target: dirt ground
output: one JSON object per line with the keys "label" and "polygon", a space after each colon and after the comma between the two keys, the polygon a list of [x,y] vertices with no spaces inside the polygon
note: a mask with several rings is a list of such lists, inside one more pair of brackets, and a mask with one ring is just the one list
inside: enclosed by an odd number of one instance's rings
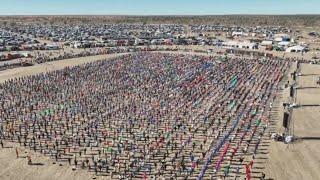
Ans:
{"label": "dirt ground", "polygon": [[[309,180],[316,180],[320,178],[320,130],[319,132],[320,124],[320,106],[316,107],[300,107],[293,110],[290,128],[296,137],[301,138],[292,144],[288,145],[280,142],[276,142],[272,141],[270,145],[270,151],[266,165],[266,170],[265,172],[268,178],[286,180],[300,180],[304,179]],[[320,86],[316,84],[316,80],[320,75],[320,65],[303,64],[301,71],[302,76],[298,76],[298,87],[305,88],[297,90],[297,103],[303,105],[320,104]],[[282,105],[278,107],[278,117],[279,117],[274,130],[279,133],[285,132],[282,126],[283,110]],[[288,102],[289,92],[289,87],[282,94],[283,102]]]}
{"label": "dirt ground", "polygon": [[68,59],[57,61],[40,64],[37,64],[33,66],[16,68],[3,71],[0,71],[0,83],[11,78],[19,77],[24,76],[46,72],[61,69],[68,66],[74,66],[82,64],[99,60],[108,59],[118,56],[123,54],[107,54],[109,55],[104,55],[92,56],[76,58]]}

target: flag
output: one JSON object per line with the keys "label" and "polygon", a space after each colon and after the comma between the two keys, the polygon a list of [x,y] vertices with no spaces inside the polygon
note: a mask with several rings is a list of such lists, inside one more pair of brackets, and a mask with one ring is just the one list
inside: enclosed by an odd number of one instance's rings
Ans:
{"label": "flag", "polygon": [[228,175],[230,171],[230,165],[229,163],[226,167],[225,165],[224,174],[227,175]]}
{"label": "flag", "polygon": [[251,179],[251,175],[249,174],[251,174],[250,165],[245,165],[246,171],[246,179],[249,180]]}

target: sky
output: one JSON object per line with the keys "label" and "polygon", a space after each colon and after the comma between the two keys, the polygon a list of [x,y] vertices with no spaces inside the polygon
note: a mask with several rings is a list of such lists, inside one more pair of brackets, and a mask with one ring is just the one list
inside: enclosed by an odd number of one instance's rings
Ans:
{"label": "sky", "polygon": [[0,0],[0,15],[215,15],[238,14],[320,14],[320,0]]}

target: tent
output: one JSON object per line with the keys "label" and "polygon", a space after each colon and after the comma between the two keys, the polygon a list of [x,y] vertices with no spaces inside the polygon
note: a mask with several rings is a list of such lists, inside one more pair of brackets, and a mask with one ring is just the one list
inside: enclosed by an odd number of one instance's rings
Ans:
{"label": "tent", "polygon": [[290,35],[286,34],[276,34],[275,37],[274,41],[278,42],[285,41],[290,41]]}
{"label": "tent", "polygon": [[59,48],[59,46],[54,44],[50,45],[49,43],[47,46],[46,44],[46,49],[49,50],[58,50]]}
{"label": "tent", "polygon": [[299,45],[295,46],[293,46],[286,49],[286,52],[306,52],[307,50],[307,48],[303,46]]}
{"label": "tent", "polygon": [[270,41],[266,40],[261,42],[261,46],[266,46],[274,44],[273,43],[273,41]]}
{"label": "tent", "polygon": [[222,45],[228,47],[238,48],[249,49],[258,49],[258,45],[257,43],[243,42],[231,41],[227,41],[229,42],[223,42]]}
{"label": "tent", "polygon": [[234,31],[233,33],[232,31],[232,36],[241,36],[245,33],[241,32]]}
{"label": "tent", "polygon": [[286,41],[282,41],[277,44],[280,46],[286,46],[290,45],[290,42]]}

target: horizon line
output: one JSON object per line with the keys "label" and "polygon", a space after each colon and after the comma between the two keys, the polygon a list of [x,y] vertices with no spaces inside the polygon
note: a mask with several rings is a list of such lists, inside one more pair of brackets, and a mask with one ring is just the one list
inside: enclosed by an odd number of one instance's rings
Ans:
{"label": "horizon line", "polygon": [[124,16],[143,17],[149,17],[170,16],[178,16],[182,17],[195,16],[201,17],[202,16],[240,16],[238,15],[247,16],[301,16],[305,15],[310,16],[319,16],[320,14],[319,12],[319,14],[309,13],[311,14],[305,13],[301,13],[299,14],[149,14],[151,15],[145,14],[0,14],[0,17],[7,16]]}

